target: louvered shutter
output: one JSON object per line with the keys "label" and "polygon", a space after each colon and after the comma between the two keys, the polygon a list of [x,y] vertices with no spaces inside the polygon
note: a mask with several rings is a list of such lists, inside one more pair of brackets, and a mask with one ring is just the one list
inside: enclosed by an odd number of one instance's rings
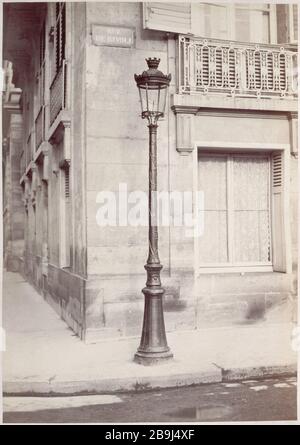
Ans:
{"label": "louvered shutter", "polygon": [[143,16],[144,28],[179,33],[191,33],[191,3],[177,3],[169,2],[171,3],[155,2],[145,2],[143,5]]}
{"label": "louvered shutter", "polygon": [[43,25],[40,34],[40,46],[39,61],[39,65],[40,69],[43,65],[45,60],[45,22],[43,22]]}
{"label": "louvered shutter", "polygon": [[56,72],[58,72],[62,65],[65,58],[65,27],[66,23],[65,10],[65,3],[60,2],[56,4],[56,15],[55,38],[55,60]]}
{"label": "louvered shutter", "polygon": [[68,167],[65,170],[65,197],[67,200],[70,196],[70,171]]}
{"label": "louvered shutter", "polygon": [[45,58],[45,24],[44,22],[43,27],[41,32],[40,49],[40,77],[41,75],[40,84],[41,91],[40,96],[40,104],[44,106],[45,100],[45,96],[44,98],[45,92],[45,67],[46,63]]}
{"label": "louvered shutter", "polygon": [[273,270],[279,272],[287,272],[286,249],[285,220],[284,195],[284,161],[283,152],[273,154],[272,159],[272,228],[273,250]]}
{"label": "louvered shutter", "polygon": [[60,229],[59,227],[60,245],[59,255],[60,257],[60,267],[70,267],[70,243],[71,239],[70,226],[71,205],[70,198],[70,166],[68,161],[66,159],[60,163],[60,192],[61,196],[60,203]]}

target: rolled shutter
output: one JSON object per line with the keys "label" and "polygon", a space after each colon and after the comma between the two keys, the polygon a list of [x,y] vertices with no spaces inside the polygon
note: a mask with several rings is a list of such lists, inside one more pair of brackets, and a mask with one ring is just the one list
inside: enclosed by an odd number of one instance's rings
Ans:
{"label": "rolled shutter", "polygon": [[169,2],[171,3],[155,2],[143,2],[143,16],[144,28],[147,29],[166,31],[177,33],[191,33],[191,3],[177,3]]}
{"label": "rolled shutter", "polygon": [[273,154],[272,159],[272,227],[273,249],[273,270],[279,272],[287,272],[286,249],[285,222],[284,193],[284,161],[283,152]]}

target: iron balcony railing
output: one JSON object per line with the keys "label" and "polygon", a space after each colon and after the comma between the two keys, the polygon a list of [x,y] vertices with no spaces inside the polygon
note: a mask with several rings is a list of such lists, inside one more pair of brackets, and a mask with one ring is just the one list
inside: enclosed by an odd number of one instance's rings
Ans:
{"label": "iron balcony railing", "polygon": [[50,125],[52,125],[55,119],[61,110],[65,109],[66,105],[66,76],[67,66],[66,61],[63,61],[62,65],[57,72],[50,87]]}
{"label": "iron balcony railing", "polygon": [[276,45],[265,45],[214,40],[179,36],[179,93],[219,93],[229,95],[264,97],[293,97],[297,95],[297,53],[295,48]]}
{"label": "iron balcony railing", "polygon": [[31,132],[28,136],[27,142],[26,145],[25,162],[26,167],[27,167],[33,156],[32,143],[32,141]]}
{"label": "iron balcony railing", "polygon": [[44,105],[42,105],[35,121],[35,149],[37,150],[41,144],[45,139],[45,109]]}

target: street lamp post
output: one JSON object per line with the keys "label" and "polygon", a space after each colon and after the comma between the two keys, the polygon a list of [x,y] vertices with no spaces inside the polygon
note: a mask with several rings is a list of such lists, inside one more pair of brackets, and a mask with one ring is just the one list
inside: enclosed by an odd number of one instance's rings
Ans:
{"label": "street lamp post", "polygon": [[149,136],[149,249],[147,264],[144,266],[147,272],[147,279],[146,286],[142,291],[145,298],[143,326],[140,345],[134,357],[135,362],[145,365],[151,365],[163,362],[167,360],[172,359],[173,355],[167,343],[164,321],[163,306],[162,298],[165,290],[161,287],[160,272],[163,266],[161,265],[158,253],[157,190],[157,130],[159,118],[163,117],[166,103],[167,90],[171,79],[171,75],[165,75],[157,69],[161,59],[153,58],[146,59],[149,69],[140,75],[135,75],[135,80],[139,90],[142,113],[142,118],[148,120]]}

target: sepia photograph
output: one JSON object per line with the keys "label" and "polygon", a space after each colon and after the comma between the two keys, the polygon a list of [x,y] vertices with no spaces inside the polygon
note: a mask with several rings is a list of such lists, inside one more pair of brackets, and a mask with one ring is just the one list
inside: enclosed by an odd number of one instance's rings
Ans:
{"label": "sepia photograph", "polygon": [[[297,373],[300,338],[298,298],[298,237],[299,215],[298,130],[298,3],[294,2],[191,2],[88,1],[1,1],[2,170],[1,291],[2,320],[0,334],[2,382],[2,424],[104,424],[106,440],[195,440],[197,424],[297,424]],[[131,424],[150,426],[144,435]],[[168,425],[169,429],[159,429],[154,425]]]}

